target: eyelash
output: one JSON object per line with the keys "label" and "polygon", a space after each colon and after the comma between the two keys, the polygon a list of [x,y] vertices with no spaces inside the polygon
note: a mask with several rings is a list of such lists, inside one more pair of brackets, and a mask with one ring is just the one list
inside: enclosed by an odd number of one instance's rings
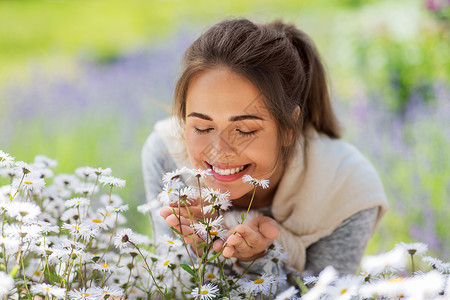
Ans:
{"label": "eyelash", "polygon": [[[248,132],[245,132],[238,129],[235,130],[241,135],[246,137],[255,135],[257,131],[256,130]],[[194,128],[195,132],[195,133],[200,134],[206,134],[210,132],[213,128],[204,129],[204,130],[196,128]]]}

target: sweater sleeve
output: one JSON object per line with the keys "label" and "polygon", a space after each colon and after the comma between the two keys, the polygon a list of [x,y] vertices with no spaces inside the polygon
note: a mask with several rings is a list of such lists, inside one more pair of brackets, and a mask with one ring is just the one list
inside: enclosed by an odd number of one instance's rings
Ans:
{"label": "sweater sleeve", "polygon": [[359,212],[345,220],[328,236],[322,238],[310,246],[306,250],[306,262],[305,271],[310,272],[316,275],[324,268],[329,265],[333,266],[340,274],[356,274],[363,254],[365,250],[375,224],[378,212],[378,207],[373,207]]}
{"label": "sweater sleeve", "polygon": [[161,205],[157,199],[158,194],[162,191],[163,186],[162,177],[165,173],[175,170],[176,167],[159,135],[154,131],[147,139],[142,150],[142,165],[144,182],[147,202],[153,203],[156,208],[151,210],[152,228],[153,238],[160,237],[165,234],[171,235],[171,230],[164,220],[160,215]]}

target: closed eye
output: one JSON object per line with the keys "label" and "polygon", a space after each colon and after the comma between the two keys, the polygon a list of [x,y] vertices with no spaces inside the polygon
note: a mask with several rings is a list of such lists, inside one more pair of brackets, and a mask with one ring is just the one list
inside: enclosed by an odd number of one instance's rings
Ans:
{"label": "closed eye", "polygon": [[209,128],[205,129],[194,128],[195,133],[200,134],[206,134],[210,132],[212,129],[213,131],[213,128]]}
{"label": "closed eye", "polygon": [[252,136],[256,134],[257,130],[249,131],[248,132],[239,130],[240,129],[236,129],[236,130],[240,135],[245,136]]}

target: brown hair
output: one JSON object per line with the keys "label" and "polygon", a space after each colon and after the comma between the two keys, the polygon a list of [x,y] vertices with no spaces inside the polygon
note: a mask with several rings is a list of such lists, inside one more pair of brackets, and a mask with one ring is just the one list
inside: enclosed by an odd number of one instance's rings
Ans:
{"label": "brown hair", "polygon": [[[332,138],[340,138],[340,129],[330,101],[325,71],[316,48],[308,36],[293,25],[284,24],[280,21],[261,25],[257,25],[246,19],[224,20],[213,26],[201,35],[185,52],[182,65],[183,69],[175,90],[175,113],[181,120],[185,122],[186,106],[186,97],[190,81],[193,77],[201,72],[218,67],[226,67],[250,80],[259,90],[266,105],[278,125],[278,134],[281,140],[280,149],[285,161],[295,147],[297,140],[301,134],[305,135],[308,128],[312,126],[317,132],[322,133]],[[300,110],[300,114],[297,119],[294,112],[298,106]]]}

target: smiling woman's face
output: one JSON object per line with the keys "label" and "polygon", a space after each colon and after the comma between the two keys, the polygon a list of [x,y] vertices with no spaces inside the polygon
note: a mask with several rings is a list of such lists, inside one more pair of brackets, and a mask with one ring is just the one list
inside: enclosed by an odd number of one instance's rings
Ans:
{"label": "smiling woman's face", "polygon": [[242,182],[242,176],[247,174],[257,179],[269,179],[271,188],[278,182],[282,171],[281,159],[278,154],[278,138],[276,122],[267,109],[258,89],[246,78],[226,68],[222,67],[204,71],[190,81],[186,99],[186,144],[189,157],[195,167],[205,169],[212,169],[213,176],[207,177],[206,182],[208,186],[230,192],[232,199],[239,199],[254,190],[250,184]]}

